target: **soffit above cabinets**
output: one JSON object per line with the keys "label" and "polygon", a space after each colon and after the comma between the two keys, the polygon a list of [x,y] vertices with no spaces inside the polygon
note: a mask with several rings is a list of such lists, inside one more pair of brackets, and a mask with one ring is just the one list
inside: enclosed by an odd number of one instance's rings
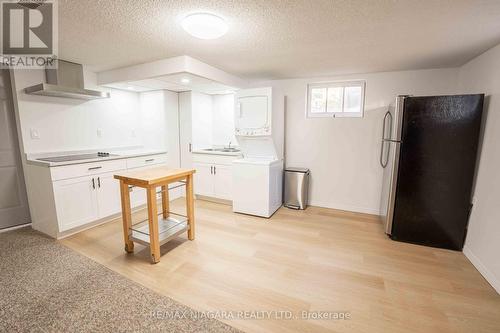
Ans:
{"label": "soffit above cabinets", "polygon": [[169,75],[165,75],[153,78],[131,81],[106,84],[106,87],[130,91],[143,92],[159,90],[168,90],[176,92],[189,91],[195,91],[207,94],[225,94],[234,92],[238,88],[227,85],[199,76],[189,73],[184,72]]}
{"label": "soffit above cabinets", "polygon": [[179,56],[177,57],[169,58],[156,61],[97,73],[97,78],[98,84],[103,86],[131,91],[141,92],[157,90],[169,90],[178,92],[185,91],[195,91],[210,94],[226,94],[245,87],[249,84],[245,80],[188,56]]}

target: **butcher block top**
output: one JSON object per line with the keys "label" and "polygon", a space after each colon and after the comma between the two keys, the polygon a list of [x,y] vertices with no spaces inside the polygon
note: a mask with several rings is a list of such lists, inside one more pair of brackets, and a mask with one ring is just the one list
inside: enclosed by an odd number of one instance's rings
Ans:
{"label": "butcher block top", "polygon": [[177,181],[181,180],[189,176],[189,175],[193,175],[196,171],[195,169],[175,169],[162,166],[143,170],[132,171],[128,171],[120,172],[114,175],[114,178],[123,181],[127,184],[142,187],[158,186],[159,185]]}

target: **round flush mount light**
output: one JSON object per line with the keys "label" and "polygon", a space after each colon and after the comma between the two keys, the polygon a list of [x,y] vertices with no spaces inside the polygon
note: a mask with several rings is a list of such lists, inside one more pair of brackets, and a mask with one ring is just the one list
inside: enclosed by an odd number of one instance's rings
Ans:
{"label": "round flush mount light", "polygon": [[190,83],[190,79],[188,78],[182,78],[181,81],[182,84],[189,84]]}
{"label": "round flush mount light", "polygon": [[184,30],[193,36],[197,38],[204,39],[215,39],[220,37],[224,35],[228,30],[228,26],[224,20],[220,17],[216,15],[208,13],[196,13],[186,16],[182,21],[182,26]]}

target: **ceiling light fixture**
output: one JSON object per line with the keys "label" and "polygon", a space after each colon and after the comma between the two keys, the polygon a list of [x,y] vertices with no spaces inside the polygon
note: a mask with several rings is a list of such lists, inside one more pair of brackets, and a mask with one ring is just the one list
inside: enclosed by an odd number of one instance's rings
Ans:
{"label": "ceiling light fixture", "polygon": [[182,84],[189,84],[190,83],[190,79],[188,78],[182,78],[181,81]]}
{"label": "ceiling light fixture", "polygon": [[128,86],[127,89],[130,90],[135,90],[134,87],[130,86]]}
{"label": "ceiling light fixture", "polygon": [[228,26],[224,20],[220,17],[216,15],[208,13],[196,13],[186,16],[182,21],[182,26],[184,30],[193,36],[197,38],[204,39],[215,39],[220,37],[224,35],[228,30]]}

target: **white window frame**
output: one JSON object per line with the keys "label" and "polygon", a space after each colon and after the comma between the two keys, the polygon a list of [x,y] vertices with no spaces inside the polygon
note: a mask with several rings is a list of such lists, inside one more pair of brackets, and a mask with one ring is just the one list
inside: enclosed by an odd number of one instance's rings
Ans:
{"label": "white window frame", "polygon": [[[307,118],[338,118],[345,117],[358,118],[362,118],[364,114],[365,90],[366,84],[366,80],[356,80],[352,81],[345,81],[323,82],[311,83],[307,85],[307,92],[306,115]],[[344,112],[344,95],[343,98],[342,112],[327,112],[328,108],[328,96],[325,107],[325,112],[315,113],[311,112],[311,92],[313,88],[337,88],[339,87],[361,87],[361,91],[360,112]]]}

